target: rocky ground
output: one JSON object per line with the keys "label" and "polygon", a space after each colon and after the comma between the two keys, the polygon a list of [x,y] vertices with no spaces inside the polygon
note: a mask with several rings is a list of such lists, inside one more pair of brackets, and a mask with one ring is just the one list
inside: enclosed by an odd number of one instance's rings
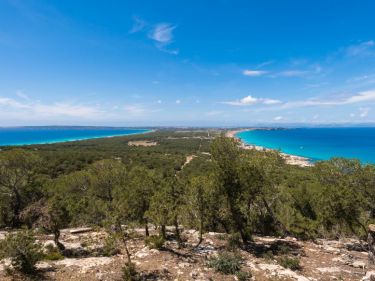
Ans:
{"label": "rocky ground", "polygon": [[[242,259],[242,271],[251,272],[252,276],[251,280],[296,280],[300,281],[327,280],[375,280],[375,268],[368,265],[368,254],[364,250],[366,246],[355,240],[351,239],[337,241],[327,240],[318,240],[314,242],[298,241],[294,238],[255,237],[255,242],[246,249],[238,249]],[[133,261],[136,265],[137,271],[141,273],[143,280],[238,280],[237,276],[221,274],[208,266],[208,260],[227,248],[227,242],[226,235],[218,233],[208,233],[204,235],[204,240],[198,248],[194,247],[198,240],[198,233],[193,230],[184,230],[182,234],[184,241],[183,247],[179,247],[173,239],[167,241],[163,249],[150,249],[144,242],[143,230],[137,228],[136,233],[130,242],[129,246]],[[37,265],[42,277],[48,280],[121,280],[122,268],[126,261],[126,256],[122,253],[107,257],[98,255],[107,235],[104,231],[95,230],[89,229],[67,229],[62,232],[61,242],[76,256],[54,261],[42,261]],[[292,256],[299,258],[301,268],[294,271],[282,267],[279,263],[279,258],[284,255]],[[2,260],[0,266],[0,280],[12,280],[12,277],[6,275],[6,267],[9,262],[8,260]],[[53,244],[52,236],[45,235],[38,238],[44,245]],[[0,239],[4,237],[4,231],[0,235]]]}

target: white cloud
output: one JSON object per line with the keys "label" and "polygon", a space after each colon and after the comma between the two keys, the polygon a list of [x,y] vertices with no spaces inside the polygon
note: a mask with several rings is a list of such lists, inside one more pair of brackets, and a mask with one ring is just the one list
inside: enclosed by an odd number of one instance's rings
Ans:
{"label": "white cloud", "polygon": [[173,40],[173,32],[176,27],[177,26],[167,23],[160,23],[156,25],[155,26],[149,34],[149,38],[150,38],[160,43],[165,44],[163,45],[170,44]]}
{"label": "white cloud", "polygon": [[370,108],[361,108],[359,109],[360,113],[360,117],[362,118],[367,117],[368,114],[370,110]]}
{"label": "white cloud", "polygon": [[167,53],[175,55],[179,54],[179,50],[177,49],[173,49],[165,48],[173,42],[173,38],[174,38],[173,32],[176,28],[178,26],[168,23],[159,23],[154,26],[150,32],[149,31],[148,37],[156,42],[156,47],[160,50]]}
{"label": "white cloud", "polygon": [[7,106],[15,108],[22,109],[30,108],[29,105],[21,103],[13,99],[9,98],[4,98],[0,97],[0,107],[7,107]]}
{"label": "white cloud", "polygon": [[81,105],[75,105],[67,103],[55,103],[50,105],[44,104],[37,104],[32,106],[33,111],[42,115],[51,116],[67,116],[72,117],[89,118],[94,117],[101,113],[96,107],[87,106]]}
{"label": "white cloud", "polygon": [[134,24],[133,22],[133,26],[129,32],[130,33],[136,33],[142,31],[147,25],[147,24],[144,20],[137,16],[134,16],[133,18]]}
{"label": "white cloud", "polygon": [[355,103],[369,101],[375,101],[375,90],[371,90],[367,91],[364,91],[350,97],[345,100],[344,101],[345,104]]}
{"label": "white cloud", "polygon": [[94,117],[101,113],[96,107],[81,105],[76,105],[69,103],[59,103],[45,104],[38,102],[31,102],[31,101],[23,103],[10,98],[4,98],[0,97],[0,106],[10,110],[14,113],[16,111],[25,116],[29,114],[34,114],[44,118],[46,117],[61,116],[72,117],[89,118]]}
{"label": "white cloud", "polygon": [[276,121],[279,121],[283,119],[283,117],[281,116],[278,116],[274,117],[275,122]]}
{"label": "white cloud", "polygon": [[370,91],[366,91],[360,92],[354,95],[342,99],[334,100],[324,100],[312,99],[301,101],[297,101],[285,103],[283,106],[285,108],[301,107],[308,106],[326,106],[345,105],[358,103],[369,102],[374,102],[375,100],[375,90],[368,90]]}
{"label": "white cloud", "polygon": [[146,111],[146,109],[141,105],[128,105],[124,107],[125,112],[130,115],[133,116],[139,116],[143,115]]}
{"label": "white cloud", "polygon": [[261,76],[266,74],[268,73],[267,71],[257,70],[250,70],[248,69],[243,71],[243,75],[253,77]]}
{"label": "white cloud", "polygon": [[275,76],[288,77],[302,77],[311,73],[310,71],[302,70],[284,70],[286,71],[282,71],[276,74]]}
{"label": "white cloud", "polygon": [[345,55],[350,57],[364,55],[369,55],[373,53],[373,47],[375,46],[375,42],[373,40],[369,40],[371,41],[362,42],[358,44],[350,46],[346,48],[344,48],[344,51]]}
{"label": "white cloud", "polygon": [[281,103],[281,101],[273,99],[265,98],[259,98],[253,97],[250,95],[239,100],[223,102],[221,103],[236,106],[244,106],[258,104],[272,105]]}
{"label": "white cloud", "polygon": [[18,90],[16,93],[17,96],[25,100],[29,100],[28,94],[27,96],[22,90]]}

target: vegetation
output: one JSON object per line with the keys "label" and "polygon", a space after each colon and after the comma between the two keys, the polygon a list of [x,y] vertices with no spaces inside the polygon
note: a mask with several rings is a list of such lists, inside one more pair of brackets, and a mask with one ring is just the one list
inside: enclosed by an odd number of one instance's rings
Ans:
{"label": "vegetation", "polygon": [[33,235],[30,231],[20,231],[14,234],[8,234],[5,240],[1,241],[0,248],[0,258],[10,258],[13,269],[18,271],[24,274],[32,274],[36,272],[35,265],[43,256],[42,252],[42,248],[40,244],[36,243],[35,239]]}
{"label": "vegetation", "polygon": [[297,270],[301,269],[301,267],[299,263],[299,259],[296,257],[290,257],[285,255],[280,257],[277,260],[279,264],[285,268],[287,268],[293,270]]}
{"label": "vegetation", "polygon": [[[45,145],[36,145],[19,148],[6,147],[0,153],[0,227],[18,228],[23,226],[29,229],[37,227],[53,235],[60,254],[64,254],[64,246],[59,242],[60,229],[71,226],[89,225],[107,228],[110,235],[104,250],[105,255],[114,254],[118,243],[124,245],[131,265],[131,257],[127,250],[130,229],[136,226],[143,228],[148,237],[150,224],[158,228],[160,235],[147,238],[146,243],[152,247],[161,248],[166,239],[175,239],[183,246],[180,230],[181,225],[199,230],[198,245],[202,240],[202,236],[206,231],[224,232],[228,234],[228,251],[251,243],[253,234],[276,235],[291,235],[305,239],[319,237],[338,237],[344,235],[366,236],[366,225],[375,221],[375,165],[363,165],[357,160],[335,158],[328,161],[317,162],[313,167],[299,167],[285,164],[279,153],[241,149],[236,140],[223,137],[220,131],[197,130],[193,131],[174,131],[162,130],[151,134]],[[30,270],[39,258],[38,249],[31,247],[30,234],[20,233],[26,237],[22,245],[33,253],[24,261],[17,257],[16,249],[7,253],[16,260],[21,270]],[[221,271],[234,273],[239,271],[239,260],[232,255],[226,254],[210,263]],[[153,140],[159,144],[151,147],[134,147],[127,144],[129,140]],[[167,238],[166,227],[173,225],[174,235]],[[185,166],[187,155],[195,158]],[[10,236],[11,244],[21,236]],[[280,262],[288,265],[294,263],[288,259]]]}
{"label": "vegetation", "polygon": [[225,274],[235,274],[239,272],[241,268],[241,258],[238,254],[230,252],[221,252],[217,257],[213,257],[209,260],[208,265],[213,268],[217,271],[222,273]]}

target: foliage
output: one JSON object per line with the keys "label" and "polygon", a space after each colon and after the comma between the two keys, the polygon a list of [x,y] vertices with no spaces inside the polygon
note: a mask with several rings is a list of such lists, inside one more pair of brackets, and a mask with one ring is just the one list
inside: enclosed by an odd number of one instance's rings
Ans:
{"label": "foliage", "polygon": [[108,256],[107,257],[115,255],[120,253],[118,242],[118,241],[115,236],[111,235],[109,235],[105,240],[102,252],[104,256]]}
{"label": "foliage", "polygon": [[301,269],[300,263],[299,262],[299,258],[295,257],[291,257],[286,255],[284,255],[277,258],[278,263],[285,268],[287,268],[293,270],[297,270]]}
{"label": "foliage", "polygon": [[43,255],[43,259],[53,261],[64,259],[64,257],[61,253],[58,248],[54,247],[52,244],[48,244],[45,248],[45,251]]}
{"label": "foliage", "polygon": [[214,268],[215,270],[224,274],[234,274],[241,270],[241,258],[237,253],[225,252],[220,252],[217,257],[213,257],[208,261],[208,266]]}
{"label": "foliage", "polygon": [[160,235],[151,235],[153,236],[146,237],[145,242],[147,246],[148,246],[152,249],[159,249],[159,250],[163,248],[165,241],[165,239]]}
{"label": "foliage", "polygon": [[[239,237],[245,244],[250,242],[252,233],[268,235],[291,235],[305,239],[321,237],[332,237],[356,235],[365,238],[366,232],[365,225],[375,221],[375,165],[365,165],[356,160],[336,158],[315,163],[314,167],[302,167],[287,165],[277,152],[240,149],[238,141],[220,136],[221,130],[208,129],[185,130],[162,129],[149,134],[46,145],[38,145],[16,148],[7,147],[0,151],[0,227],[39,227],[55,236],[55,241],[62,252],[63,245],[59,243],[60,228],[79,225],[106,226],[116,229],[108,233],[116,233],[117,242],[126,242],[130,235],[120,227],[125,225],[129,228],[143,227],[147,236],[150,226],[155,226],[160,232],[160,239],[171,239],[172,235],[167,238],[166,225],[174,226],[174,237],[181,243],[180,225],[199,230],[198,245],[202,240],[203,234],[210,231],[231,234],[227,244],[229,251],[239,247]],[[127,145],[130,140],[152,140],[159,144],[152,147],[136,147]],[[108,240],[108,254],[112,253],[114,243]],[[187,156],[196,156],[188,165],[184,165]],[[281,249],[273,254],[289,254]]]}
{"label": "foliage", "polygon": [[127,263],[123,268],[122,280],[125,281],[136,281],[140,280],[140,278],[135,266],[133,263]]}
{"label": "foliage", "polygon": [[11,259],[11,263],[14,269],[24,274],[32,274],[36,272],[35,264],[42,259],[43,255],[41,250],[42,248],[40,244],[36,243],[35,238],[31,231],[18,231],[20,232],[8,234],[6,238],[1,242],[0,246],[0,257],[4,258],[5,257]]}
{"label": "foliage", "polygon": [[236,274],[236,276],[238,280],[239,281],[244,281],[251,280],[252,274],[249,272],[242,271],[238,271]]}

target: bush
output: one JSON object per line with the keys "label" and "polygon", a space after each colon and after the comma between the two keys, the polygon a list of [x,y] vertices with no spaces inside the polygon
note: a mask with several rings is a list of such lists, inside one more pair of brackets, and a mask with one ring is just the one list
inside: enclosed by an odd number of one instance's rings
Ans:
{"label": "bush", "polygon": [[58,248],[54,247],[52,244],[48,244],[46,247],[45,254],[44,252],[43,259],[52,261],[64,259],[64,257],[61,253]]}
{"label": "bush", "polygon": [[277,260],[279,264],[285,268],[287,268],[293,270],[297,270],[301,269],[301,267],[299,263],[299,259],[294,257],[284,256],[282,256],[277,259]]}
{"label": "bush", "polygon": [[253,276],[252,275],[250,272],[238,271],[236,274],[236,276],[238,280],[239,281],[246,281],[251,280],[249,279]]}
{"label": "bush", "polygon": [[262,254],[262,258],[266,259],[267,260],[272,260],[274,259],[274,255],[272,251],[270,250],[266,251],[266,252]]}
{"label": "bush", "polygon": [[146,245],[150,247],[152,249],[159,249],[159,250],[163,248],[165,241],[163,237],[158,235],[154,235],[147,237],[145,240]]}
{"label": "bush", "polygon": [[241,270],[241,261],[242,259],[238,254],[226,252],[222,252],[216,257],[211,258],[208,263],[208,266],[214,268],[215,270],[224,274],[234,274]]}
{"label": "bush", "polygon": [[132,263],[128,264],[126,264],[123,268],[123,273],[122,277],[123,281],[139,281],[140,279],[140,278],[136,270],[136,268],[134,264]]}
{"label": "bush", "polygon": [[112,236],[108,236],[105,241],[103,248],[103,255],[108,257],[111,256],[115,255],[120,253],[120,251],[118,246],[117,239],[116,238]]}
{"label": "bush", "polygon": [[233,251],[241,247],[242,243],[241,240],[241,236],[237,233],[230,235],[227,239],[227,243],[226,247],[229,251]]}
{"label": "bush", "polygon": [[31,274],[36,272],[35,264],[43,258],[42,249],[41,244],[37,243],[33,234],[29,231],[21,231],[14,234],[10,234],[1,242],[0,247],[0,256],[3,258],[10,258],[14,270],[18,271],[24,274]]}

